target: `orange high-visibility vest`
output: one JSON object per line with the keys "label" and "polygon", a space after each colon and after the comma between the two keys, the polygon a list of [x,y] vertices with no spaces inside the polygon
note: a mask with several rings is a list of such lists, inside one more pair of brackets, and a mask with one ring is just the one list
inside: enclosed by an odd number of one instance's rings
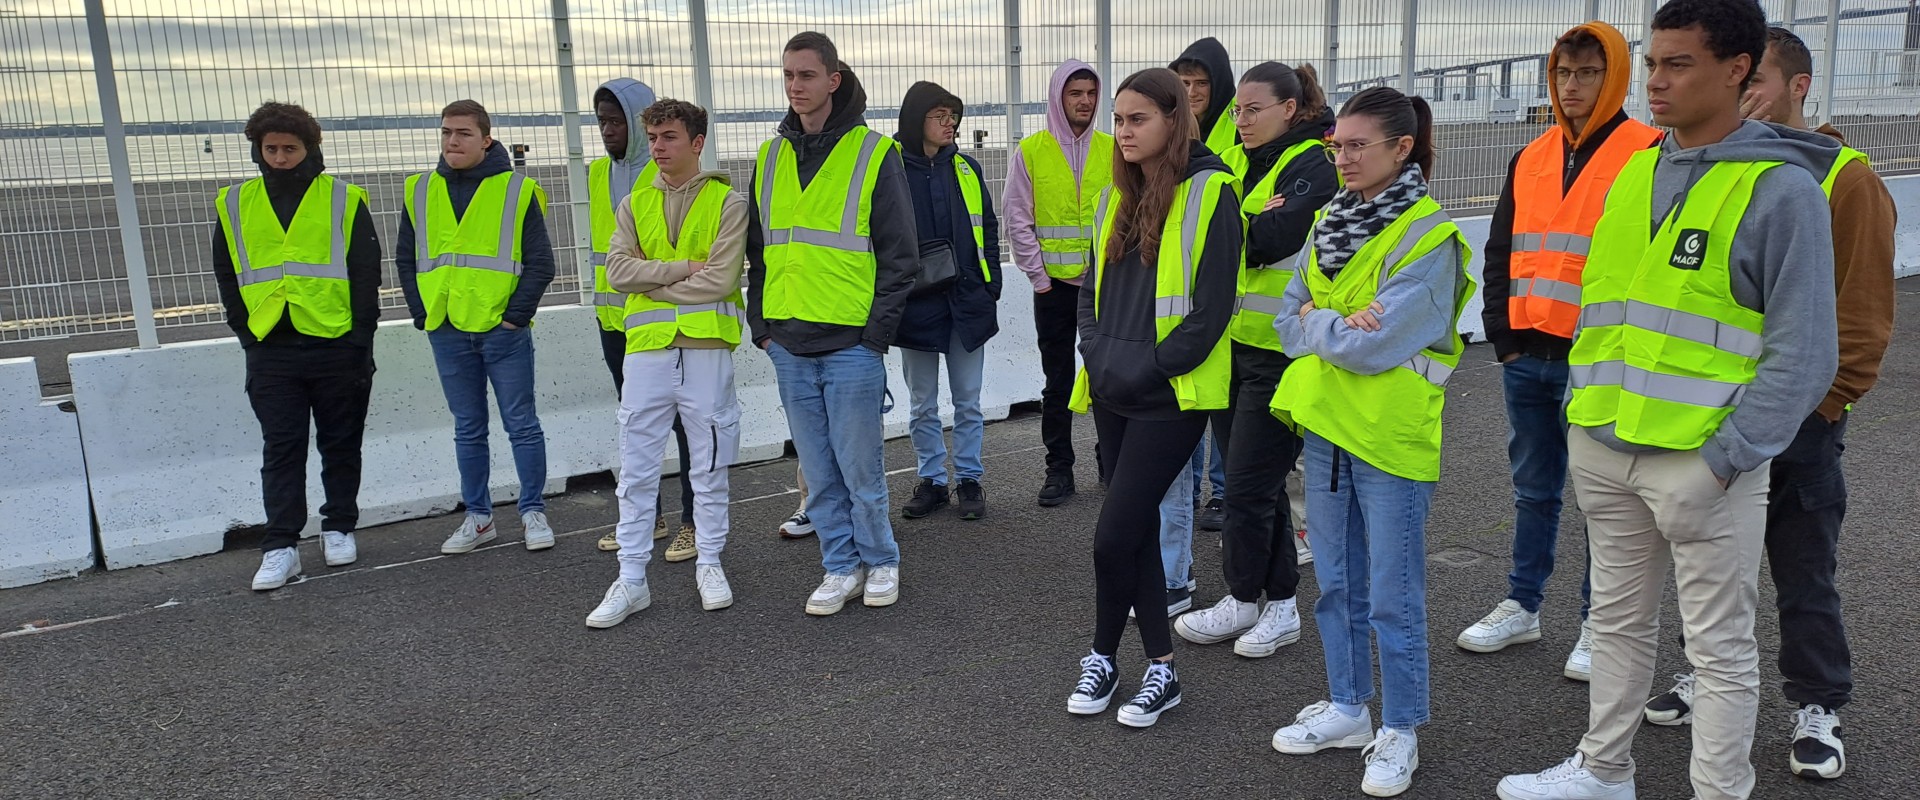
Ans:
{"label": "orange high-visibility vest", "polygon": [[1617,126],[1586,164],[1570,189],[1563,193],[1564,175],[1572,162],[1563,129],[1556,125],[1528,145],[1516,162],[1513,179],[1514,207],[1510,261],[1511,285],[1507,308],[1511,329],[1533,329],[1572,339],[1580,311],[1582,279],[1593,232],[1603,211],[1607,192],[1633,153],[1657,145],[1662,132],[1630,118]]}

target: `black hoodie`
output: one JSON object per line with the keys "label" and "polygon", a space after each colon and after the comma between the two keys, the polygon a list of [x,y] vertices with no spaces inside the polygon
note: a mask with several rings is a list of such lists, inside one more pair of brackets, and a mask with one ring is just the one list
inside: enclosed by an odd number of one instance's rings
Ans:
{"label": "black hoodie", "polygon": [[[990,194],[984,188],[985,174],[978,162],[949,144],[930,157],[925,154],[924,122],[927,114],[940,106],[963,112],[961,100],[937,85],[923,80],[912,85],[903,100],[896,140],[900,142],[906,177],[912,198],[920,247],[943,241],[951,244],[957,264],[955,280],[947,290],[909,299],[893,344],[910,349],[933,352],[948,352],[956,334],[962,347],[969,351],[977,350],[998,331],[996,305],[1004,284],[999,256],[999,229]],[[954,164],[957,154],[983,182],[981,198],[984,253],[978,251],[971,235],[971,223]],[[985,274],[977,266],[983,258],[988,263]]]}
{"label": "black hoodie", "polygon": [[1232,103],[1235,87],[1230,59],[1224,45],[1215,38],[1208,37],[1197,41],[1188,47],[1169,67],[1177,72],[1180,65],[1190,62],[1198,64],[1208,73],[1210,84],[1210,94],[1207,112],[1200,121],[1199,137],[1203,142],[1210,135],[1225,109]]}
{"label": "black hoodie", "polygon": [[[1192,310],[1166,338],[1156,344],[1155,311],[1157,268],[1145,262],[1138,250],[1111,255],[1098,266],[1097,285],[1092,275],[1080,295],[1078,318],[1082,353],[1095,405],[1125,417],[1144,420],[1173,420],[1188,412],[1181,411],[1169,380],[1198,368],[1222,339],[1234,312],[1243,243],[1239,197],[1231,187],[1222,187],[1194,279]],[[1229,172],[1223,162],[1199,141],[1189,141],[1190,156],[1186,178],[1207,169]],[[1178,248],[1181,242],[1161,239],[1160,248]],[[1093,313],[1098,301],[1100,314]]]}
{"label": "black hoodie", "polygon": [[[899,152],[890,146],[881,162],[869,209],[870,244],[877,261],[874,296],[866,326],[847,326],[791,319],[767,320],[763,311],[765,270],[762,210],[758,206],[758,193],[749,189],[748,273],[748,321],[754,343],[763,347],[769,338],[796,356],[818,356],[859,345],[884,354],[899,327],[911,285],[919,270],[917,237],[912,203]],[[830,100],[832,112],[820,133],[806,134],[798,115],[790,110],[777,129],[777,134],[792,144],[800,186],[808,185],[842,137],[855,126],[865,126],[866,95],[855,73],[843,63],[840,67],[841,85]]]}
{"label": "black hoodie", "polygon": [[[1293,256],[1305,245],[1312,228],[1314,216],[1340,189],[1338,170],[1318,152],[1308,152],[1297,157],[1276,177],[1273,194],[1287,198],[1286,205],[1273,210],[1248,216],[1247,261],[1249,265],[1275,264]],[[1328,109],[1315,119],[1297,123],[1275,140],[1249,152],[1249,167],[1243,183],[1243,193],[1248,192],[1269,173],[1286,149],[1310,139],[1324,139],[1335,123],[1334,111]]]}
{"label": "black hoodie", "polygon": [[[523,271],[503,315],[503,321],[524,329],[530,324],[549,285],[555,276],[555,257],[539,203],[533,203],[524,218],[521,235]],[[486,179],[512,170],[512,162],[505,147],[497,139],[487,151],[480,163],[468,170],[452,169],[442,157],[435,170],[444,179],[456,219],[461,218],[478,188]],[[415,233],[410,217],[403,211],[400,217],[395,256],[397,277],[416,328],[425,329],[427,314],[417,286]]]}
{"label": "black hoodie", "polygon": [[[226,313],[226,321],[248,353],[250,368],[261,368],[269,360],[277,360],[284,348],[345,349],[339,356],[341,369],[370,365],[371,350],[380,315],[381,253],[376,227],[365,204],[356,210],[346,256],[353,327],[347,334],[333,339],[305,335],[295,329],[288,314],[262,339],[254,336],[248,326],[248,314],[222,224],[216,220],[213,229],[214,276]],[[269,200],[282,226],[289,226],[313,181],[326,170],[320,146],[310,145],[306,159],[290,170],[276,170],[266,166],[257,143],[252,146],[253,159],[260,168]],[[330,366],[313,361],[332,357],[315,352],[288,367],[309,373],[328,370]]]}

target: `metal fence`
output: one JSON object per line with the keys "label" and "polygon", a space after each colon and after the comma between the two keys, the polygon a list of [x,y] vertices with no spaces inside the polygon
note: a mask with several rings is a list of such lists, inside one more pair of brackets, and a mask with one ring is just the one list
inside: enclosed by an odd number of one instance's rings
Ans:
{"label": "metal fence", "polygon": [[[434,165],[438,109],[453,98],[478,98],[495,114],[495,138],[523,149],[524,168],[547,187],[562,268],[549,293],[556,303],[576,300],[585,266],[584,163],[600,154],[587,106],[595,86],[615,76],[639,77],[663,95],[698,101],[714,112],[710,151],[744,186],[752,154],[784,109],[778,66],[783,40],[804,28],[829,33],[867,87],[870,125],[895,131],[898,100],[916,80],[934,80],[968,101],[961,144],[981,161],[997,198],[1009,144],[1042,125],[1049,73],[1066,57],[1093,62],[1109,79],[1170,61],[1196,38],[1219,37],[1240,71],[1264,59],[1314,63],[1336,98],[1379,83],[1416,91],[1432,101],[1442,127],[1435,193],[1456,212],[1490,207],[1508,160],[1537,130],[1546,101],[1544,54],[1553,39],[1580,19],[1604,18],[1637,43],[1644,37],[1654,0],[1332,0],[1266,5],[1223,0],[1155,4],[1073,0],[502,0],[484,4],[448,1],[0,0],[0,343],[130,329],[149,347],[179,327],[221,320],[210,264],[214,191],[254,172],[239,126],[258,103],[269,98],[301,103],[322,119],[329,171],[367,187],[383,241],[391,251],[404,177]],[[1816,55],[1811,117],[1834,120],[1888,172],[1920,169],[1920,0],[1765,0],[1769,17],[1795,27]],[[384,304],[401,305],[389,270]],[[1644,105],[1636,84],[1629,109]]]}

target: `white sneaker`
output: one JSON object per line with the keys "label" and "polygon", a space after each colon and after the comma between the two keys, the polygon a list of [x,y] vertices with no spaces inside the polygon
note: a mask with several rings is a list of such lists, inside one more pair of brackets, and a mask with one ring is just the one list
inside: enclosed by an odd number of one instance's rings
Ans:
{"label": "white sneaker", "polygon": [[1485,653],[1497,652],[1511,645],[1536,641],[1540,638],[1539,613],[1525,611],[1517,601],[1508,599],[1500,602],[1492,612],[1463,631],[1456,640],[1459,647],[1472,652]]}
{"label": "white sneaker", "polygon": [[827,574],[820,585],[809,597],[806,604],[806,613],[818,616],[832,615],[839,612],[847,601],[859,596],[864,592],[865,574],[857,567],[854,572],[848,575],[839,575]]}
{"label": "white sneaker", "polygon": [[779,534],[784,538],[795,539],[813,535],[816,530],[807,513],[804,504],[779,526]]}
{"label": "white sneaker", "polygon": [[874,567],[867,573],[864,588],[864,604],[870,607],[881,607],[893,605],[899,598],[899,567],[895,565]]}
{"label": "white sneaker", "polygon": [[1282,601],[1268,601],[1262,610],[1254,626],[1238,638],[1233,649],[1236,654],[1249,658],[1263,658],[1272,655],[1280,647],[1298,642],[1301,637],[1302,626],[1295,597]]}
{"label": "white sneaker", "polygon": [[1836,712],[1815,705],[1802,708],[1794,712],[1794,724],[1790,760],[1790,770],[1800,778],[1832,780],[1842,776],[1846,768],[1845,751],[1840,723]]}
{"label": "white sneaker", "polygon": [[1363,751],[1366,769],[1361,788],[1366,795],[1377,797],[1392,797],[1403,793],[1411,786],[1413,773],[1418,767],[1417,739],[1409,735],[1389,728],[1381,728]]}
{"label": "white sneaker", "polygon": [[651,603],[650,590],[645,582],[634,584],[617,578],[608,589],[601,603],[586,617],[586,626],[593,628],[610,628],[621,623],[630,615],[647,608]]}
{"label": "white sneaker", "polygon": [[1633,800],[1636,796],[1635,782],[1631,777],[1620,783],[1607,783],[1594,776],[1584,765],[1584,754],[1578,753],[1559,765],[1536,774],[1506,776],[1497,786],[1497,795],[1502,800]]}
{"label": "white sneaker", "polygon": [[1272,737],[1272,746],[1276,751],[1288,754],[1310,754],[1332,748],[1354,749],[1367,747],[1374,739],[1370,710],[1363,706],[1360,717],[1348,717],[1329,701],[1320,701],[1307,707],[1297,714],[1293,724],[1278,729]]}
{"label": "white sneaker", "polygon": [[441,549],[442,554],[461,554],[469,552],[496,539],[497,533],[490,516],[478,516],[469,514],[465,516],[462,525],[456,532],[443,542]]}
{"label": "white sneaker", "polygon": [[1227,594],[1214,607],[1182,615],[1175,620],[1173,628],[1183,639],[1196,644],[1212,644],[1236,637],[1252,629],[1260,617],[1261,608],[1258,602],[1244,603]]}
{"label": "white sneaker", "polygon": [[1308,539],[1307,532],[1303,529],[1296,534],[1297,565],[1302,566],[1312,564],[1314,557]]}
{"label": "white sneaker", "polygon": [[347,566],[357,561],[357,545],[354,534],[337,532],[322,532],[322,541],[325,564],[330,567]]}
{"label": "white sneaker", "polygon": [[255,591],[266,591],[279,588],[300,577],[302,573],[302,569],[297,547],[285,547],[263,552],[261,564],[252,580],[251,588]]}
{"label": "white sneaker", "polygon": [[696,566],[696,580],[703,610],[712,611],[727,608],[733,603],[733,597],[722,567],[717,564]]}
{"label": "white sneaker", "polygon": [[555,543],[555,535],[543,511],[532,511],[522,514],[524,529],[524,545],[527,550],[534,551],[552,548]]}
{"label": "white sneaker", "polygon": [[1692,720],[1692,706],[1695,688],[1695,675],[1690,672],[1675,675],[1675,684],[1666,692],[1649,699],[1643,709],[1644,719],[1653,725],[1674,726],[1690,724]]}
{"label": "white sneaker", "polygon": [[1592,667],[1592,630],[1589,622],[1583,621],[1579,638],[1575,646],[1568,656],[1563,667],[1563,676],[1576,681],[1590,682]]}

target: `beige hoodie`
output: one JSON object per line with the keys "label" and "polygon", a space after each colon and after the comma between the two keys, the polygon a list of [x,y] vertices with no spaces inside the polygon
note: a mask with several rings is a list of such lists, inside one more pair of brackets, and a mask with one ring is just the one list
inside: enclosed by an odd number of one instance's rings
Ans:
{"label": "beige hoodie", "polygon": [[[741,288],[748,221],[746,200],[736,191],[729,191],[723,206],[719,231],[704,268],[695,271],[696,261],[653,259],[640,251],[629,198],[621,198],[615,209],[616,227],[610,242],[606,271],[609,284],[618,292],[643,293],[657,301],[686,305],[719,302]],[[708,180],[730,185],[730,175],[722,169],[701,172],[678,188],[669,185],[665,173],[658,174],[651,185],[665,192],[664,219],[646,220],[642,224],[667,226],[667,239],[677,245],[679,230],[695,199]],[[672,346],[693,349],[730,349],[727,343],[718,339],[695,339],[679,335]]]}

